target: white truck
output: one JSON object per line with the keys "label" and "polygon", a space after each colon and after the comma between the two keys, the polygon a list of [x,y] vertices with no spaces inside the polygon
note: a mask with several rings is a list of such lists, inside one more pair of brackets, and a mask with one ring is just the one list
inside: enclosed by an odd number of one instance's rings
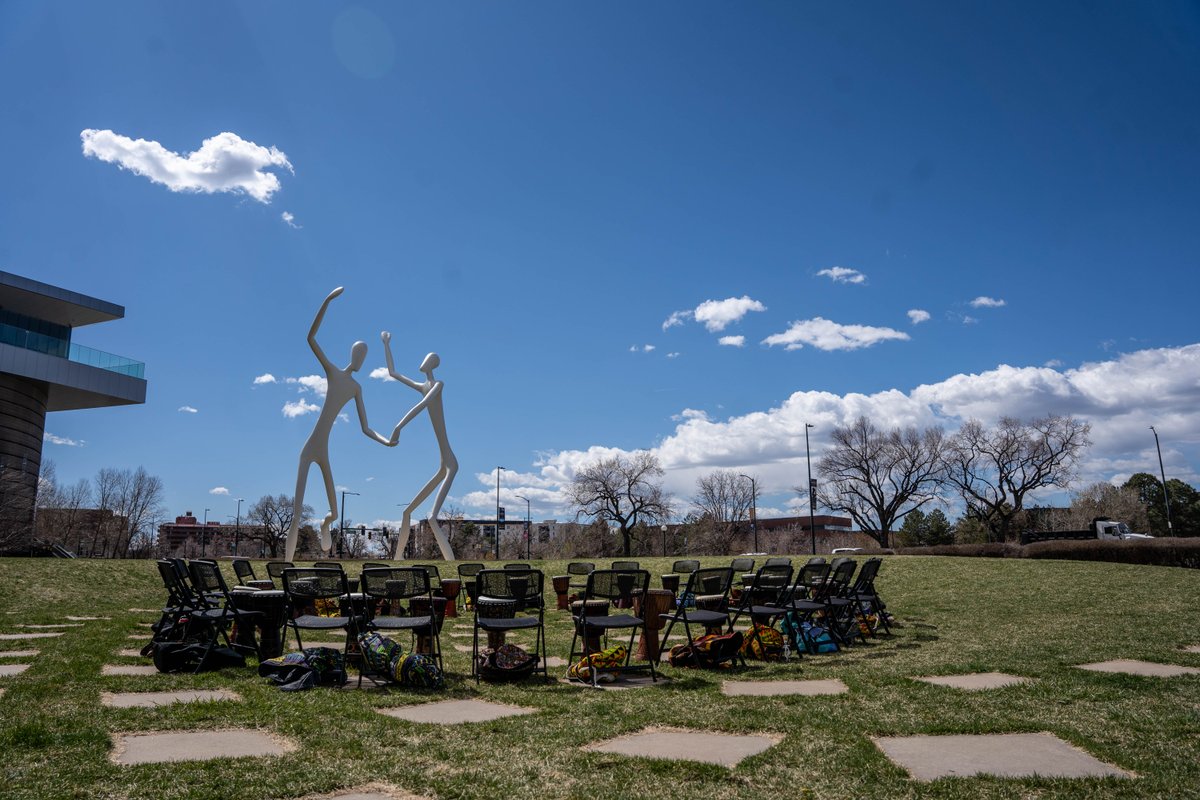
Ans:
{"label": "white truck", "polygon": [[1022,533],[1020,537],[1021,544],[1027,544],[1040,541],[1061,540],[1079,540],[1096,539],[1129,541],[1153,539],[1152,535],[1134,532],[1123,522],[1114,521],[1106,517],[1097,517],[1092,520],[1091,526],[1088,530],[1070,531],[1042,531]]}

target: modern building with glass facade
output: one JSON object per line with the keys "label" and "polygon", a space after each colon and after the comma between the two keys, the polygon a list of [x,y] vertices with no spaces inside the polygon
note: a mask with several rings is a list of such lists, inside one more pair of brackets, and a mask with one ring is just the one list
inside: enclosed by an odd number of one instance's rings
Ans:
{"label": "modern building with glass facade", "polygon": [[75,328],[123,318],[124,307],[17,275],[0,271],[0,542],[8,546],[32,537],[32,525],[47,413],[81,409],[144,403],[146,394],[144,364],[79,345],[72,340]]}

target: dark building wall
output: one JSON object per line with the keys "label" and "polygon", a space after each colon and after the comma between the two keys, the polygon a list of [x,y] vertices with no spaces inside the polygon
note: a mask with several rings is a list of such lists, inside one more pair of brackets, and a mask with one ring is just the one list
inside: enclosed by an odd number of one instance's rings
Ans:
{"label": "dark building wall", "polygon": [[32,539],[34,510],[42,450],[48,392],[47,384],[0,372],[0,542],[8,546]]}

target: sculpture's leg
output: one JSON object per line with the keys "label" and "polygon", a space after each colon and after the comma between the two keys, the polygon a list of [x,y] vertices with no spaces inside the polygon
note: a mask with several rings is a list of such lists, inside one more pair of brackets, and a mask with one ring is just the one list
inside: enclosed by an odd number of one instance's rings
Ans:
{"label": "sculpture's leg", "polygon": [[429,519],[430,526],[443,557],[448,561],[453,561],[455,558],[451,544],[439,526],[437,520],[442,506],[457,472],[458,465],[456,459],[450,459],[439,474],[443,479],[435,500]]}
{"label": "sculpture's leg", "polygon": [[332,556],[332,540],[330,532],[330,526],[338,517],[338,508],[337,497],[331,469],[326,459],[317,462],[321,470],[324,480],[330,510],[323,520],[320,530],[321,549],[328,555]]}
{"label": "sculpture's leg", "polygon": [[444,470],[440,471],[427,483],[405,509],[402,521],[402,529],[399,536],[394,558],[400,560],[408,539],[410,528],[410,523],[413,511],[431,494],[441,478]]}
{"label": "sculpture's leg", "polygon": [[408,541],[410,535],[411,515],[411,511],[407,508],[403,514],[401,525],[397,535],[397,540],[393,556],[393,560],[402,560]]}
{"label": "sculpture's leg", "polygon": [[308,472],[311,462],[302,457],[299,466],[293,508],[293,515],[286,542],[284,560],[293,562],[298,540],[298,531],[301,523],[303,504]]}

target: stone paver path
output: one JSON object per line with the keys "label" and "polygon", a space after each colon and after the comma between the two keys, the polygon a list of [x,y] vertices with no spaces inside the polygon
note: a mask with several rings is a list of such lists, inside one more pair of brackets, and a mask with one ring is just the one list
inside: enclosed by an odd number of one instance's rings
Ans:
{"label": "stone paver path", "polygon": [[1161,677],[1172,677],[1189,674],[1200,674],[1200,668],[1189,667],[1128,659],[1116,659],[1114,660],[1078,665],[1078,668],[1097,672],[1122,673],[1142,676]]}
{"label": "stone paver path", "polygon": [[447,635],[453,638],[460,638],[473,639],[473,633],[458,633],[452,632]]}
{"label": "stone paver path", "polygon": [[0,640],[19,640],[45,638],[50,638],[62,636],[64,632],[31,632],[29,633],[10,633],[0,634]]}
{"label": "stone paver path", "polygon": [[812,696],[841,694],[849,691],[848,687],[839,679],[822,679],[817,680],[751,681],[723,681],[722,686],[722,693],[728,696],[774,696],[797,695]]}
{"label": "stone paver path", "polygon": [[455,644],[453,646],[454,650],[461,653],[473,653],[473,647],[469,645]]}
{"label": "stone paver path", "polygon": [[479,700],[449,700],[437,702],[391,708],[379,709],[379,713],[399,719],[415,722],[438,724],[457,724],[488,721],[507,717],[534,713],[537,709],[498,704]]}
{"label": "stone paver path", "polygon": [[126,638],[129,640],[136,640],[146,642],[150,638],[148,634],[129,634]]}
{"label": "stone paver path", "polygon": [[[600,681],[595,689],[618,691],[647,688],[669,684],[670,679],[660,674],[656,684],[648,673],[621,673],[615,675],[615,680],[611,682]],[[577,681],[566,678],[560,678],[558,682],[578,688],[592,689],[593,687],[590,681],[584,682]]]}
{"label": "stone paver path", "polygon": [[693,761],[716,764],[730,768],[734,767],[744,759],[761,753],[778,743],[780,739],[765,735],[737,735],[697,731],[660,731],[649,730],[586,746],[584,750],[638,757]]}
{"label": "stone paver path", "polygon": [[373,784],[362,787],[345,790],[340,790],[331,794],[326,794],[301,798],[301,800],[426,800],[428,799],[394,788]]}
{"label": "stone paver path", "polygon": [[64,618],[71,621],[87,621],[108,620],[112,619],[110,617],[96,616],[76,616],[68,615]]}
{"label": "stone paver path", "polygon": [[124,657],[142,657],[140,649],[130,648],[122,649],[117,652],[118,655]]}
{"label": "stone paver path", "polygon": [[128,612],[135,613],[161,613],[163,609],[141,608],[130,608]]}
{"label": "stone paver path", "polygon": [[0,677],[8,677],[18,675],[27,670],[30,665],[26,664],[0,664]]}
{"label": "stone paver path", "polygon": [[916,680],[940,686],[944,686],[969,691],[978,691],[999,688],[1029,682],[1028,678],[997,672],[986,672],[958,675],[917,677]]}
{"label": "stone paver path", "polygon": [[1190,653],[1200,653],[1200,643],[1195,645],[1191,645],[1183,648],[1184,651]]}
{"label": "stone paver path", "polygon": [[178,703],[227,700],[240,700],[241,696],[229,690],[219,689],[217,690],[188,690],[157,692],[101,693],[101,701],[103,705],[118,708],[153,707]]}
{"label": "stone paver path", "polygon": [[908,771],[917,780],[927,781],[950,776],[961,777],[986,774],[1002,777],[1129,777],[1128,773],[1104,762],[1048,733],[1029,734],[957,735],[889,737],[875,738],[875,743],[891,760]]}
{"label": "stone paver path", "polygon": [[56,623],[52,624],[19,624],[14,627],[38,630],[43,629],[49,630],[65,628],[84,627],[83,623]]}
{"label": "stone paver path", "polygon": [[0,658],[28,658],[35,657],[41,652],[36,649],[28,649],[26,650],[16,650],[0,651]]}
{"label": "stone paver path", "polygon": [[259,731],[242,729],[238,730],[204,731],[116,735],[112,758],[115,763],[122,765],[198,760],[229,757],[281,755],[296,750],[295,745],[285,740],[277,739]]}
{"label": "stone paver path", "polygon": [[546,656],[546,666],[549,668],[561,668],[569,666],[569,662],[565,659],[557,656]]}
{"label": "stone paver path", "polygon": [[154,665],[104,665],[101,670],[101,674],[107,676],[147,676],[160,674]]}

